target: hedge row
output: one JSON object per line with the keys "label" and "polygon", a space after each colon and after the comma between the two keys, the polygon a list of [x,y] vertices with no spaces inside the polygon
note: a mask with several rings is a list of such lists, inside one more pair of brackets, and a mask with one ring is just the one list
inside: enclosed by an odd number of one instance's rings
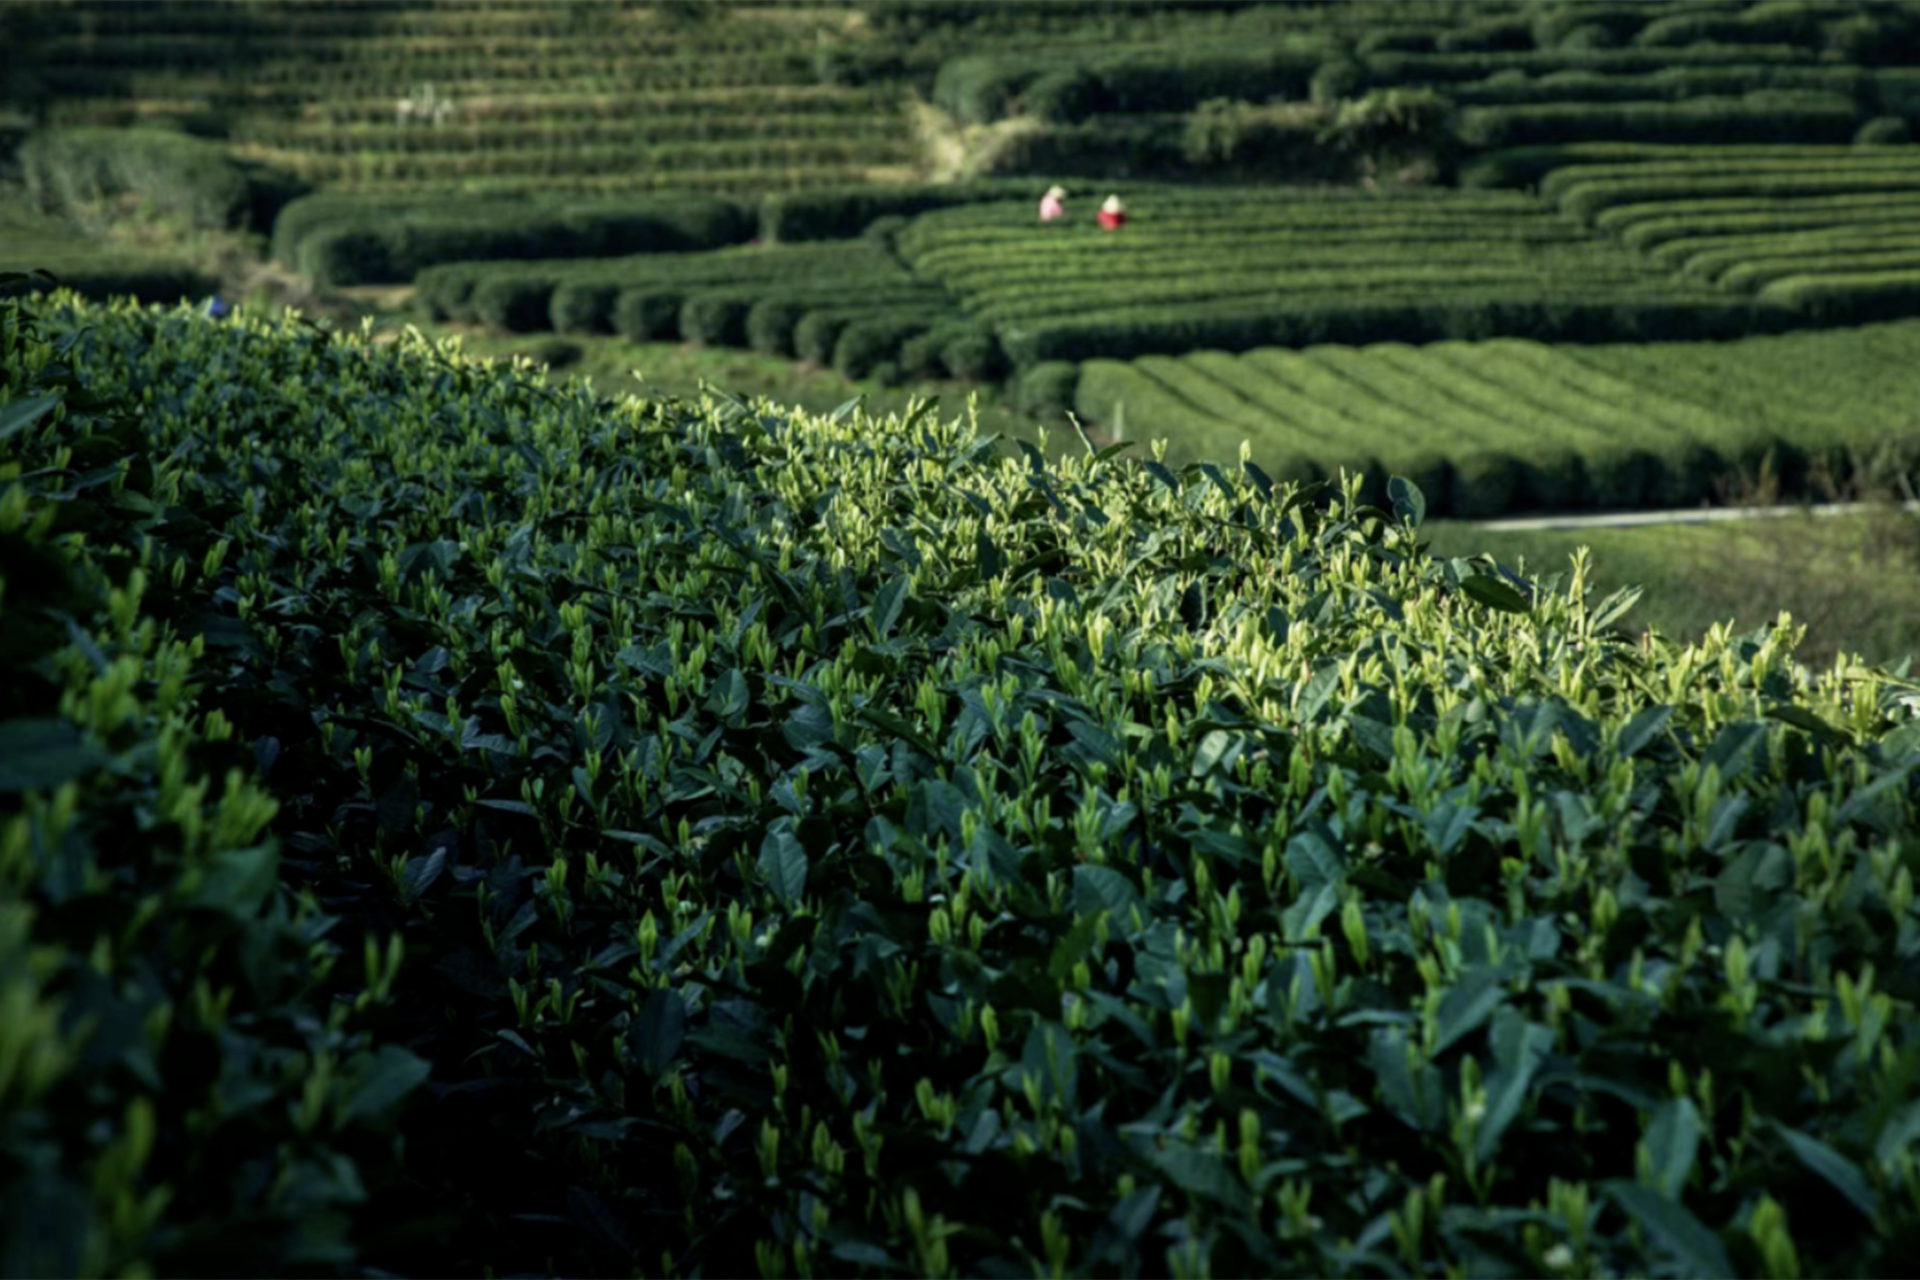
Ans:
{"label": "hedge row", "polygon": [[694,194],[659,194],[586,200],[402,199],[328,193],[300,199],[283,212],[273,237],[274,256],[324,285],[342,286],[410,281],[426,267],[459,261],[585,258],[709,249],[746,240],[752,233],[752,213],[732,201]]}
{"label": "hedge row", "polygon": [[581,332],[611,331],[613,300],[628,285],[646,284],[688,289],[736,284],[763,284],[770,289],[797,278],[826,278],[838,268],[857,281],[877,275],[895,280],[909,279],[906,270],[882,252],[864,245],[856,252],[837,244],[778,247],[745,246],[701,253],[644,255],[612,259],[571,259],[500,263],[454,263],[423,270],[416,280],[416,302],[432,318],[488,323],[507,328],[499,300],[511,296],[519,300],[513,308],[525,328]]}
{"label": "hedge row", "polygon": [[848,238],[856,236],[881,217],[909,216],[944,207],[998,200],[1036,201],[1047,184],[1039,180],[1023,178],[937,184],[838,187],[779,193],[769,196],[760,204],[759,225],[761,238],[776,243]]}
{"label": "hedge row", "polygon": [[905,344],[926,338],[915,351],[914,374],[984,380],[999,377],[1005,362],[990,332],[964,320],[951,296],[935,282],[918,279],[883,247],[863,241],[578,261],[450,264],[421,272],[416,302],[433,318],[464,320],[517,331],[613,332],[638,342],[682,340],[757,350],[834,366],[848,377],[866,377],[883,364],[902,363]]}
{"label": "hedge row", "polygon": [[1851,324],[1920,315],[1920,265],[1898,270],[1791,275],[1768,283],[1758,294],[1761,301],[1803,311],[1828,323]]}
{"label": "hedge row", "polygon": [[1357,344],[1382,341],[1424,342],[1522,336],[1572,342],[1715,340],[1790,328],[1799,318],[1786,306],[1731,297],[1666,299],[1655,294],[1604,301],[1543,293],[1478,296],[1463,290],[1448,298],[1274,300],[1239,311],[1227,307],[1165,308],[1143,306],[1091,318],[1050,319],[1000,328],[1001,341],[1016,366],[1212,349],[1242,351],[1264,346],[1302,347],[1315,344]]}
{"label": "hedge row", "polygon": [[1125,48],[1102,51],[1053,50],[1043,53],[973,54],[951,59],[941,66],[933,90],[934,102],[965,122],[987,123],[1021,110],[1047,119],[1072,120],[1097,114],[1188,111],[1212,99],[1263,100],[1276,97],[1305,98],[1316,70],[1331,52],[1330,45],[1292,43],[1250,48]]}
{"label": "hedge row", "polygon": [[181,133],[156,129],[58,128],[34,132],[18,147],[17,160],[28,194],[46,208],[65,211],[124,196],[134,197],[160,212],[185,218],[197,227],[218,228],[250,223],[265,227],[290,188],[284,182],[231,161],[219,145]]}
{"label": "hedge row", "polygon": [[1872,88],[1872,72],[1855,66],[1762,63],[1754,65],[1668,67],[1645,73],[1615,73],[1581,70],[1551,72],[1537,77],[1507,72],[1486,79],[1447,85],[1446,96],[1459,107],[1500,106],[1575,102],[1584,104],[1676,102],[1689,99],[1738,97],[1761,91],[1821,92],[1843,94],[1859,102]]}
{"label": "hedge row", "polygon": [[1863,117],[1850,97],[1831,93],[1770,91],[1739,97],[1689,99],[1677,102],[1545,102],[1508,106],[1481,106],[1462,109],[1453,122],[1457,138],[1470,147],[1490,149],[1631,137],[1649,143],[1686,144],[1844,143],[1851,140]]}
{"label": "hedge row", "polygon": [[[1481,518],[1541,505],[1558,509],[1690,505],[1708,498],[1732,472],[1757,469],[1768,456],[1782,480],[1798,487],[1821,465],[1846,473],[1849,450],[1912,432],[1900,406],[1920,388],[1920,327],[1909,324],[1872,333],[1876,350],[1864,375],[1825,334],[1794,334],[1713,344],[1550,346],[1531,341],[1256,350],[1239,356],[1208,352],[1131,361],[1094,360],[1082,365],[1076,402],[1083,417],[1131,440],[1167,439],[1171,461],[1228,456],[1244,438],[1260,466],[1331,475],[1342,466],[1413,476],[1426,492],[1430,512]],[[1849,352],[1866,344],[1846,336]]]}
{"label": "hedge row", "polygon": [[1710,145],[1681,145],[1615,141],[1590,141],[1520,147],[1489,152],[1464,163],[1457,174],[1460,186],[1470,189],[1539,187],[1555,171],[1580,166],[1702,163],[1726,168],[1734,166],[1829,164],[1840,159],[1855,160],[1832,146],[1784,144],[1746,146],[1736,149]]}

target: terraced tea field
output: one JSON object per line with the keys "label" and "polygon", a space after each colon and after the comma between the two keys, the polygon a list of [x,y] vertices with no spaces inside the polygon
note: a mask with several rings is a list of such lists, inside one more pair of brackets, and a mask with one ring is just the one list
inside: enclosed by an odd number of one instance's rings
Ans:
{"label": "terraced tea field", "polygon": [[1536,331],[1606,335],[1731,333],[1751,323],[1750,312],[1711,288],[1647,264],[1524,194],[1503,192],[1355,193],[1269,189],[1142,190],[1131,200],[1132,220],[1121,234],[1105,234],[1088,222],[1036,229],[1030,209],[1002,204],[944,210],[922,216],[899,238],[903,258],[918,272],[947,286],[980,319],[996,327],[1016,360],[1111,358],[1148,352],[1352,340],[1364,335],[1461,338]]}
{"label": "terraced tea field", "polygon": [[618,0],[583,7],[513,1],[483,5],[378,5],[314,0],[267,9],[196,3],[47,5],[32,8],[37,76],[61,100],[54,119],[123,118],[129,99],[157,108],[225,112],[234,154],[331,188],[393,193],[428,190],[685,190],[752,192],[899,176],[914,159],[896,88],[846,89],[817,82],[807,50],[846,20],[846,11],[781,5],[729,6],[723,21],[678,20],[670,9]]}
{"label": "terraced tea field", "polygon": [[1548,345],[1525,340],[1260,350],[1236,356],[1215,352],[1083,364],[1077,391],[1078,412],[1132,439],[1166,438],[1177,460],[1232,457],[1244,438],[1256,463],[1277,473],[1334,474],[1342,467],[1415,476],[1440,510],[1467,517],[1523,509],[1693,504],[1711,493],[1715,477],[1758,468],[1769,453],[1793,476],[1818,462],[1891,444],[1920,449],[1920,321],[1850,330],[1779,335],[1722,343]]}
{"label": "terraced tea field", "polygon": [[1865,151],[1833,148],[1727,148],[1649,156],[1622,163],[1571,164],[1548,173],[1541,190],[1568,212],[1685,275],[1769,301],[1811,311],[1829,320],[1914,313],[1920,301],[1920,149],[1896,147]]}

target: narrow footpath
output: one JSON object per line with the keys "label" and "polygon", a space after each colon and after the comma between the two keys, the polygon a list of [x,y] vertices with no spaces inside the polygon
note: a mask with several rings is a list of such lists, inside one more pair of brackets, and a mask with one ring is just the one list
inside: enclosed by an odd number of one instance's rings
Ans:
{"label": "narrow footpath", "polygon": [[[1501,519],[1476,522],[1475,527],[1491,531],[1508,532],[1620,528],[1677,524],[1697,524],[1787,518],[1804,515],[1827,517],[1866,513],[1887,508],[1885,503],[1829,503],[1808,505],[1794,504],[1748,507],[1696,508],[1586,515],[1571,514]],[[1920,500],[1897,504],[1906,512],[1920,514]]]}

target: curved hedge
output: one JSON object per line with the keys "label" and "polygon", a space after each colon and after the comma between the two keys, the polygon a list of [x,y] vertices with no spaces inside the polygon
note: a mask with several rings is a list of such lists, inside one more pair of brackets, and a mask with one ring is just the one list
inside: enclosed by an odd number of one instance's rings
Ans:
{"label": "curved hedge", "polygon": [[[53,1258],[55,1269],[588,1274],[1099,1274],[1904,1274],[1920,1224],[1917,941],[1913,853],[1920,831],[1920,687],[1848,661],[1818,676],[1796,665],[1788,626],[1681,647],[1611,629],[1630,601],[1421,552],[1422,493],[1388,485],[1389,511],[1247,468],[1005,453],[936,415],[815,417],[722,398],[609,402],[407,338],[370,350],[329,334],[61,303],[40,313],[94,402],[56,419],[14,382],[0,399],[0,529],[57,557],[94,547],[40,527],[16,493],[132,456],[82,493],[127,552],[64,626],[15,603],[41,586],[5,557],[9,698],[25,662],[69,739],[57,753],[4,720],[9,766],[40,771],[0,791],[0,975],[33,1064],[0,1092],[8,1178],[0,1250],[83,1239],[80,1204],[116,1233],[226,1248],[224,1256],[112,1247]],[[363,1004],[357,937],[332,979],[308,960],[330,938],[282,883],[401,939],[399,974],[375,945]],[[386,1035],[429,1065],[422,1104],[399,1110],[401,1184],[381,1125],[417,1069],[351,1039],[383,1015]],[[270,795],[287,869],[250,850]],[[47,1050],[86,1024],[95,1050],[58,1061]],[[141,1001],[154,983],[176,994],[171,1022]]]}
{"label": "curved hedge", "polygon": [[328,193],[297,200],[283,211],[273,234],[273,254],[323,285],[342,286],[411,281],[425,267],[456,261],[589,258],[710,249],[745,241],[752,232],[752,213],[738,204],[709,196],[662,194],[582,201],[473,199],[427,201]]}
{"label": "curved hedge", "polygon": [[15,152],[21,175],[29,195],[50,209],[69,210],[122,195],[133,195],[160,212],[182,216],[198,227],[215,228],[236,225],[253,210],[256,193],[245,169],[228,158],[221,146],[181,133],[158,129],[54,128],[31,133]]}

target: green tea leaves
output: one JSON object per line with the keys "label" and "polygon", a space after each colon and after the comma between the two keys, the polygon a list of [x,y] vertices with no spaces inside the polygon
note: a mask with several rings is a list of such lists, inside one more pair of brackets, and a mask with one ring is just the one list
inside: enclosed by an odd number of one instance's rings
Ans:
{"label": "green tea leaves", "polygon": [[76,726],[65,720],[45,719],[23,719],[0,722],[0,795],[34,790],[49,790],[104,766],[109,758],[98,745],[84,737]]}
{"label": "green tea leaves", "polygon": [[1526,613],[1529,607],[1526,597],[1503,579],[1485,574],[1476,573],[1463,578],[1460,584],[1462,591],[1470,598],[1489,608],[1508,613]]}
{"label": "green tea leaves", "polygon": [[1651,1241],[1671,1258],[1675,1274],[1703,1278],[1733,1277],[1736,1272],[1721,1240],[1691,1212],[1658,1192],[1632,1182],[1614,1181],[1606,1184],[1606,1193],[1630,1220],[1646,1232]]}
{"label": "green tea leaves", "polygon": [[1843,1197],[1864,1216],[1872,1220],[1879,1212],[1879,1201],[1859,1166],[1825,1143],[1807,1134],[1783,1125],[1775,1125],[1776,1130],[1796,1157]]}
{"label": "green tea leaves", "polygon": [[633,1024],[627,1040],[635,1062],[648,1077],[658,1078],[674,1062],[684,1039],[687,1021],[686,1003],[673,989],[659,988],[651,992]]}
{"label": "green tea leaves", "polygon": [[785,817],[774,820],[762,842],[758,862],[759,870],[780,904],[789,909],[798,905],[805,891],[809,868],[809,858],[794,832],[792,819]]}
{"label": "green tea leaves", "polygon": [[1427,504],[1425,496],[1417,484],[1407,478],[1395,475],[1389,479],[1387,489],[1394,514],[1397,519],[1416,527],[1426,520]]}
{"label": "green tea leaves", "polygon": [[58,394],[43,394],[16,399],[0,405],[0,444],[25,431],[50,413],[62,401]]}

